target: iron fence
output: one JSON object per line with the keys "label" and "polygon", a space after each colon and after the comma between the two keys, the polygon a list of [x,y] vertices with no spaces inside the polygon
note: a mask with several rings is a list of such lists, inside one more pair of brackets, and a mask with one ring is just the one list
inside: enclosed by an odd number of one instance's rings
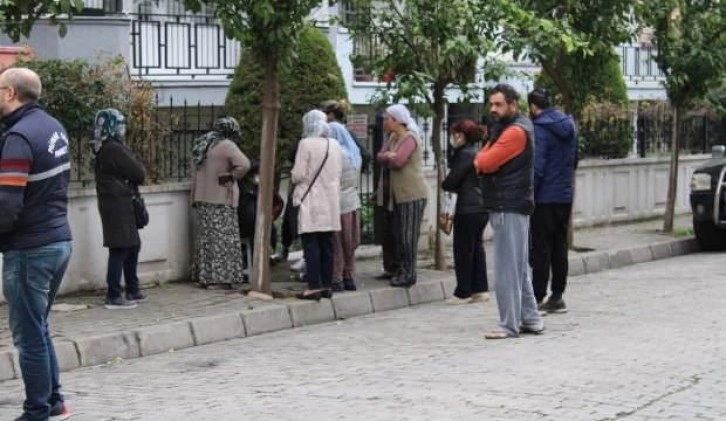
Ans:
{"label": "iron fence", "polygon": [[[207,106],[200,103],[190,104],[186,101],[176,102],[172,98],[164,106],[158,105],[150,118],[132,121],[135,125],[128,127],[126,141],[143,163],[154,182],[169,182],[189,180],[191,167],[191,151],[193,140],[210,130],[213,122],[216,118],[225,114],[224,108],[219,106]],[[72,143],[73,160],[71,180],[76,185],[87,186],[93,183],[94,178],[92,169],[93,159],[90,146],[91,128],[81,132],[69,133]],[[159,104],[158,96],[155,101]]]}
{"label": "iron fence", "polygon": [[[128,127],[127,142],[143,162],[153,180],[157,182],[187,181],[191,175],[191,152],[193,140],[209,130],[217,117],[225,115],[224,107],[173,101],[171,98],[164,106],[158,106],[152,117],[146,120],[135,121],[135,126]],[[662,105],[658,106],[629,108],[616,119],[609,111],[588,116],[588,120],[579,123],[581,157],[618,158],[629,155],[634,149],[634,141],[639,155],[667,154],[670,150],[671,116],[669,107]],[[712,145],[726,143],[726,120],[706,112],[691,112],[683,117],[681,150],[690,153],[704,153],[710,151]],[[372,169],[361,174],[359,189],[361,201],[361,226],[363,242],[370,243],[375,241],[376,211],[370,199],[377,188],[379,169],[374,160]],[[73,158],[72,179],[75,185],[88,186],[93,182],[92,155],[89,145],[90,128],[85,132],[71,133]],[[419,119],[422,135],[422,153],[424,168],[428,170],[436,169],[432,140],[431,119]],[[374,123],[369,125],[367,137],[360,140],[374,157],[383,144],[382,116],[378,115]],[[451,114],[441,127],[441,145],[445,157],[449,157],[449,126],[461,118],[468,118],[481,123],[483,118],[477,115]],[[155,136],[150,136],[150,129]]]}

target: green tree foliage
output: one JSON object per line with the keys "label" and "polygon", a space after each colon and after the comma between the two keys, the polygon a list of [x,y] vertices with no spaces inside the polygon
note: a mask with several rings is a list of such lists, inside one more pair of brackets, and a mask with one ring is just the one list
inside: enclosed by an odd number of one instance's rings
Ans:
{"label": "green tree foliage", "polygon": [[643,23],[654,28],[654,43],[658,52],[655,59],[666,78],[664,84],[669,99],[674,106],[681,107],[688,105],[695,99],[703,98],[711,87],[721,81],[726,73],[726,31],[724,31],[724,18],[726,18],[726,2],[715,0],[648,0],[640,3]]}
{"label": "green tree foliage", "polygon": [[726,116],[726,77],[718,83],[713,86],[708,92],[706,97],[709,102],[720,115]]}
{"label": "green tree foliage", "polygon": [[711,87],[723,79],[726,72],[726,31],[724,31],[724,18],[726,14],[726,2],[715,0],[644,0],[637,3],[638,10],[644,24],[654,28],[654,43],[657,49],[656,61],[666,77],[664,84],[669,100],[674,109],[671,148],[671,159],[669,185],[663,231],[672,232],[675,209],[678,168],[680,122],[686,107],[692,104],[695,100],[704,98]]}
{"label": "green tree foliage", "polygon": [[[161,180],[160,167],[165,155],[159,146],[159,140],[164,136],[164,131],[154,118],[156,110],[155,91],[149,83],[131,81],[126,74],[125,62],[119,57],[94,65],[81,60],[66,61],[60,60],[39,60],[35,59],[21,60],[18,64],[34,70],[40,77],[43,84],[43,90],[39,104],[64,125],[72,140],[71,145],[72,157],[77,163],[90,164],[91,158],[88,144],[92,131],[95,114],[100,109],[112,107],[119,109],[128,119],[127,143],[144,163],[152,182]],[[90,166],[75,165],[74,169],[82,179],[92,179]]]}
{"label": "green tree foliage", "polygon": [[59,24],[59,32],[61,37],[65,36],[67,29],[62,20],[72,17],[74,13],[77,13],[83,10],[84,4],[84,0],[45,0],[41,1],[31,0],[0,0],[0,20],[2,23],[2,32],[6,33],[14,42],[18,42],[22,36],[29,36],[33,26],[38,19],[46,17],[54,24]]}
{"label": "green tree foliage", "polygon": [[535,14],[562,22],[572,29],[589,47],[589,52],[575,51],[568,51],[569,46],[558,39],[527,30],[523,37],[529,48],[530,55],[543,67],[541,83],[549,85],[559,94],[564,109],[578,118],[590,99],[619,103],[627,100],[627,92],[613,47],[628,40],[632,37],[634,26],[632,22],[632,0],[597,0],[587,1],[537,0],[517,0],[519,5]]}
{"label": "green tree foliage", "polygon": [[[302,117],[304,113],[319,106],[323,101],[331,99],[347,99],[345,83],[331,44],[321,30],[310,26],[302,30],[297,53],[280,72],[281,105],[278,127],[278,152],[276,162],[278,170],[286,165],[292,149],[301,136],[302,130]],[[238,119],[242,128],[241,144],[244,151],[251,156],[259,156],[262,118],[260,111],[264,73],[262,64],[250,51],[245,51],[235,72],[226,100],[226,111]]]}
{"label": "green tree foliage", "polygon": [[610,51],[591,56],[565,55],[559,65],[560,76],[571,86],[569,104],[564,104],[564,97],[560,89],[546,71],[542,71],[537,77],[535,83],[536,87],[545,87],[556,93],[558,102],[565,108],[569,108],[579,117],[588,104],[598,102],[606,102],[614,104],[623,104],[628,101],[627,88],[623,77],[619,59],[614,52]]}

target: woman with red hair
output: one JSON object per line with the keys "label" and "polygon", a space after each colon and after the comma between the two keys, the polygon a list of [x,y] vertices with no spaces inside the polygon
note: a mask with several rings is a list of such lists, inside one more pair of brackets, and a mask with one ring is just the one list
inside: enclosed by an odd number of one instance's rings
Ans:
{"label": "woman with red hair", "polygon": [[488,286],[485,253],[483,245],[483,233],[488,220],[488,214],[485,207],[480,182],[473,165],[479,142],[484,138],[484,131],[473,120],[465,119],[454,123],[450,130],[450,145],[454,149],[450,161],[450,171],[442,185],[445,191],[456,193],[457,197],[453,228],[453,241],[455,268],[457,285],[450,303],[455,304],[477,303],[488,301]]}

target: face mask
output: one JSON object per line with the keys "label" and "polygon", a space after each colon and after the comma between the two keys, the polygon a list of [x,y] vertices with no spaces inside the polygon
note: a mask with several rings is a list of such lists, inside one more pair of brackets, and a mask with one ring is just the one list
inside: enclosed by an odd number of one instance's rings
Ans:
{"label": "face mask", "polygon": [[457,138],[458,137],[453,135],[449,137],[449,144],[453,147],[455,148],[459,146],[459,142]]}

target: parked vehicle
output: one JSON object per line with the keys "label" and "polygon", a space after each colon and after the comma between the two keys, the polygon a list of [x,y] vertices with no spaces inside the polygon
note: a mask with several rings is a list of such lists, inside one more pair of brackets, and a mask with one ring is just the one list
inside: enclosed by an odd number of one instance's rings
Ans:
{"label": "parked vehicle", "polygon": [[706,250],[726,250],[726,145],[713,146],[711,159],[695,169],[690,182],[690,201],[693,217],[693,228],[696,239],[701,249]]}

